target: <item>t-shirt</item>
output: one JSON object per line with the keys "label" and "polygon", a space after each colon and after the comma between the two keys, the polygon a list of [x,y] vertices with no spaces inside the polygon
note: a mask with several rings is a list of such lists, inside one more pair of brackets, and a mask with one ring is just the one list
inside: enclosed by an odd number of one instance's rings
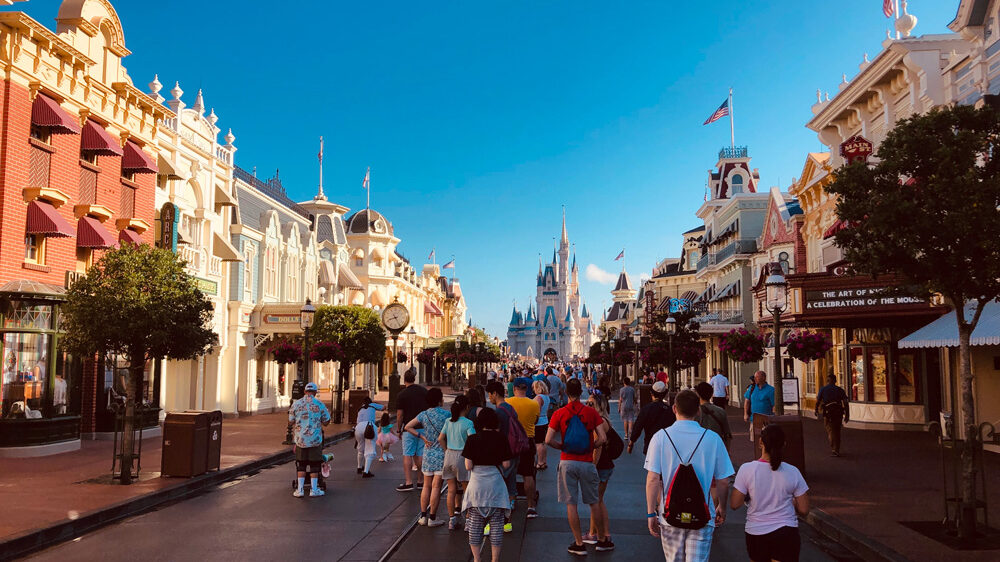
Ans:
{"label": "t-shirt", "polygon": [[713,431],[723,438],[724,442],[732,436],[731,430],[726,412],[721,408],[710,403],[700,404],[699,413],[696,419],[702,427]]}
{"label": "t-shirt", "polygon": [[403,411],[403,419],[396,420],[400,427],[403,427],[427,407],[425,398],[427,391],[425,387],[415,384],[403,388],[399,393],[396,400],[397,408]]}
{"label": "t-shirt", "polygon": [[559,377],[553,374],[546,377],[546,381],[549,386],[549,392],[548,394],[553,404],[560,404],[560,397],[564,392],[565,385]]}
{"label": "t-shirt", "polygon": [[782,462],[777,471],[772,471],[769,463],[760,461],[751,461],[742,465],[736,475],[734,487],[742,493],[749,495],[745,532],[751,535],[764,535],[785,526],[797,527],[797,519],[792,499],[807,493],[808,487],[797,467]]}
{"label": "t-shirt", "polygon": [[528,438],[534,438],[534,428],[537,423],[540,412],[540,407],[538,403],[532,399],[525,397],[515,397],[506,398],[506,402],[512,406],[517,413],[518,420],[524,429]]}
{"label": "t-shirt", "polygon": [[447,447],[450,450],[463,450],[468,436],[475,434],[474,423],[466,417],[459,417],[458,421],[453,422],[450,418],[446,421],[441,431],[446,437]]}
{"label": "t-shirt", "polygon": [[622,411],[634,411],[636,406],[636,389],[632,386],[623,386],[619,392],[619,400]]}
{"label": "t-shirt", "polygon": [[754,414],[760,414],[769,416],[774,414],[773,410],[775,399],[775,388],[766,383],[763,388],[759,387],[755,384],[749,387],[743,398],[750,399],[751,421]]}
{"label": "t-shirt", "polygon": [[726,390],[729,385],[728,378],[721,374],[715,374],[709,381],[713,388],[713,397],[726,397]]}
{"label": "t-shirt", "polygon": [[498,431],[487,430],[468,436],[462,451],[462,456],[471,460],[476,465],[486,466],[491,465],[499,467],[503,462],[513,458],[507,439]]}
{"label": "t-shirt", "polygon": [[669,384],[669,378],[666,372],[660,371],[662,372],[657,373],[656,377],[656,381],[663,382],[666,384]]}
{"label": "t-shirt", "polygon": [[[671,427],[656,433],[650,441],[644,464],[646,470],[660,475],[664,483],[661,504],[669,490],[669,484],[681,462],[689,458],[704,492],[706,505],[714,506],[710,493],[713,480],[727,478],[734,473],[734,468],[721,438],[715,433],[702,427],[694,420],[678,420]],[[709,521],[709,526],[715,526],[714,516]],[[668,432],[673,442],[673,446],[665,433]],[[679,458],[677,452],[684,457]],[[702,443],[697,445],[700,438]]]}
{"label": "t-shirt", "polygon": [[[575,415],[579,416],[588,432],[591,433],[604,422],[597,410],[583,404],[577,400],[570,403],[554,412],[549,421],[549,427],[555,430],[564,438],[569,421]],[[593,458],[592,450],[593,436],[591,435],[591,445],[585,454],[572,454],[562,451],[560,456],[561,460],[592,462]]]}

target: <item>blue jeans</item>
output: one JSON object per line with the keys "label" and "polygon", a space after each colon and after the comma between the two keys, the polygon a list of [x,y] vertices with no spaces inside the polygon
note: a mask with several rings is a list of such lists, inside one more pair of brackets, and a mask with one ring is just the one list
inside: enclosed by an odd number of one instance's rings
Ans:
{"label": "blue jeans", "polygon": [[[416,436],[404,431],[402,440],[403,456],[417,457],[423,455],[424,443],[421,437]],[[423,434],[423,429],[417,431],[422,436]]]}

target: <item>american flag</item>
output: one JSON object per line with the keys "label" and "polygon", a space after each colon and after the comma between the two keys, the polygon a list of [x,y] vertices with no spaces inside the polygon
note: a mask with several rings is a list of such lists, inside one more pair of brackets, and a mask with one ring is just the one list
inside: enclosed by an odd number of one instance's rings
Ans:
{"label": "american flag", "polygon": [[729,102],[728,97],[720,106],[703,124],[704,125],[710,124],[724,117],[729,115]]}
{"label": "american flag", "polygon": [[366,174],[363,181],[363,189],[367,190],[368,188],[369,190],[370,178],[370,168],[369,166],[366,170]]}
{"label": "american flag", "polygon": [[625,252],[624,248],[613,261],[618,261],[623,258],[624,258]]}
{"label": "american flag", "polygon": [[318,158],[320,162],[322,162],[323,156],[323,138],[321,135],[320,140],[320,149],[318,154]]}
{"label": "american flag", "polygon": [[433,248],[427,259],[430,260],[434,260],[435,256],[435,251]]}
{"label": "american flag", "polygon": [[453,259],[440,267],[443,269],[454,269],[455,267],[455,259]]}
{"label": "american flag", "polygon": [[895,10],[895,4],[894,0],[883,0],[883,5],[882,10],[885,16],[889,18],[893,17]]}

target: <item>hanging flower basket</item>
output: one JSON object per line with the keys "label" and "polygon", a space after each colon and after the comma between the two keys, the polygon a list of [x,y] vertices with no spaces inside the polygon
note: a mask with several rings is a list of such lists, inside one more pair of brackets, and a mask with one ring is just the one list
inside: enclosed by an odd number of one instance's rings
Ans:
{"label": "hanging flower basket", "polygon": [[763,336],[758,332],[751,332],[743,328],[732,330],[721,337],[719,348],[724,353],[731,359],[737,362],[746,363],[752,363],[760,361],[765,356],[765,344]]}
{"label": "hanging flower basket", "polygon": [[475,357],[472,353],[464,352],[458,355],[458,361],[461,363],[470,363],[475,361]]}
{"label": "hanging flower basket", "polygon": [[446,362],[454,362],[456,357],[456,353],[443,353],[442,355],[442,359]]}
{"label": "hanging flower basket", "polygon": [[689,368],[697,366],[706,356],[706,352],[705,347],[697,342],[690,342],[689,344],[680,346],[674,350],[674,356],[677,363],[677,367],[681,369]]}
{"label": "hanging flower basket", "polygon": [[341,361],[344,356],[343,350],[340,345],[334,342],[320,342],[312,346],[310,356],[313,361],[320,362],[326,362]]}
{"label": "hanging flower basket", "polygon": [[629,351],[621,351],[614,354],[614,365],[626,365],[634,363],[634,356],[633,352]]}
{"label": "hanging flower basket", "polygon": [[[668,349],[661,347],[652,347],[642,351],[641,356],[642,362],[647,365],[666,365],[670,360],[670,354]],[[674,359],[678,357],[675,349]]]}
{"label": "hanging flower basket", "polygon": [[397,363],[405,363],[408,361],[408,357],[407,353],[403,351],[399,351],[397,354]]}
{"label": "hanging flower basket", "polygon": [[275,361],[280,364],[290,364],[299,361],[302,357],[302,348],[296,344],[286,341],[274,346],[271,350],[275,358]]}
{"label": "hanging flower basket", "polygon": [[815,332],[801,331],[789,334],[785,342],[787,354],[791,357],[800,361],[807,362],[819,359],[825,356],[832,347],[832,342],[823,334]]}
{"label": "hanging flower basket", "polygon": [[416,359],[420,364],[428,365],[432,363],[434,359],[434,352],[430,350],[426,350],[418,353]]}

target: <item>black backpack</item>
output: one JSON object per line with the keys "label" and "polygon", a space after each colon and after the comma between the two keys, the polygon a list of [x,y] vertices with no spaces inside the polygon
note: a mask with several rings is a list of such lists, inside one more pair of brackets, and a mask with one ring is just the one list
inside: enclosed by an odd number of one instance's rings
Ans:
{"label": "black backpack", "polygon": [[621,437],[609,423],[609,430],[607,436],[607,442],[605,446],[604,452],[608,455],[611,460],[616,460],[621,456],[625,448],[625,444]]}
{"label": "black backpack", "polygon": [[[708,431],[706,428],[688,458],[687,462],[682,462],[675,471],[668,487],[663,508],[664,518],[668,524],[674,527],[686,529],[701,529],[707,525],[711,516],[709,507],[705,500],[705,493],[694,469],[690,462]],[[670,442],[679,460],[682,458],[668,433],[664,430],[665,434]]]}

